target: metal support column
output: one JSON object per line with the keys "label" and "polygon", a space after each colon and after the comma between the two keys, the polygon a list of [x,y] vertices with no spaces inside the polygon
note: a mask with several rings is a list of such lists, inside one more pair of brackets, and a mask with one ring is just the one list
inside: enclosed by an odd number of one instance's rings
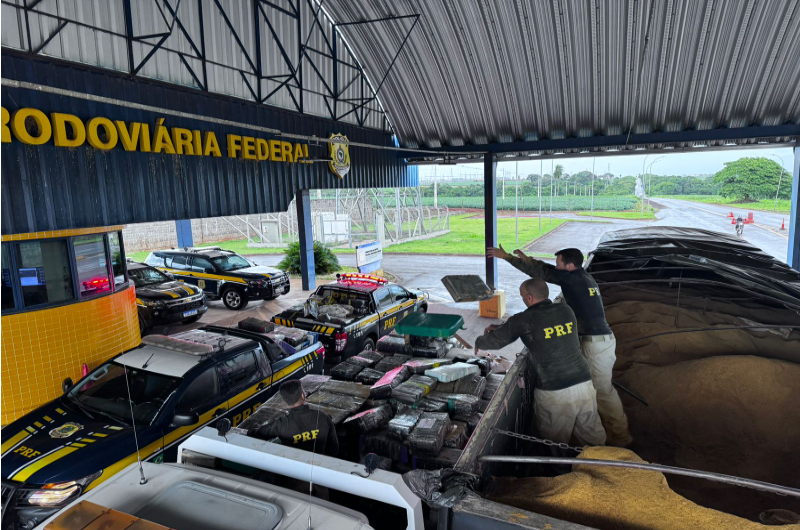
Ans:
{"label": "metal support column", "polygon": [[187,219],[182,220],[176,220],[175,223],[177,235],[178,248],[193,247],[193,240],[191,220]]}
{"label": "metal support column", "polygon": [[[497,164],[493,153],[486,153],[484,156],[484,182],[485,234],[485,247],[497,247],[497,197],[496,182]],[[497,289],[498,283],[497,259],[486,257],[486,282],[489,287],[493,289]]]}
{"label": "metal support column", "polygon": [[792,187],[790,207],[789,234],[787,262],[793,269],[800,271],[800,211],[800,171],[800,146],[795,146],[793,150],[794,155],[793,160],[792,183]]}
{"label": "metal support column", "polygon": [[316,289],[316,283],[314,253],[311,215],[310,190],[306,189],[297,190],[296,199],[298,230],[298,235],[300,247],[300,259],[302,283],[302,290],[306,291]]}

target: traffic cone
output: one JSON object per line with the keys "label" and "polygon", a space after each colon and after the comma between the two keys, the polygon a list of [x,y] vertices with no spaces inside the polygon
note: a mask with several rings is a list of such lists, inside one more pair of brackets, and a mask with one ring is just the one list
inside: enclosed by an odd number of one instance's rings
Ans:
{"label": "traffic cone", "polygon": [[733,212],[730,212],[727,217],[732,218],[734,218],[734,216]]}
{"label": "traffic cone", "polygon": [[781,224],[780,230],[785,230],[785,218],[782,218],[782,226]]}

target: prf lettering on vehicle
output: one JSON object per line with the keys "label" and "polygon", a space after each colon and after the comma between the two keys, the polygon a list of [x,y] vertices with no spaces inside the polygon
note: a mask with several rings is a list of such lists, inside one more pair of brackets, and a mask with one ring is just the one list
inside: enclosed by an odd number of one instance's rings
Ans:
{"label": "prf lettering on vehicle", "polygon": [[311,430],[313,431],[308,431],[297,434],[293,436],[293,443],[296,444],[301,442],[305,442],[315,440],[318,436],[320,430]]}
{"label": "prf lettering on vehicle", "polygon": [[573,333],[572,332],[573,322],[568,322],[561,325],[556,325],[552,327],[543,328],[545,335],[545,339],[549,339],[555,334],[556,337],[559,337]]}
{"label": "prf lettering on vehicle", "polygon": [[588,288],[589,294],[589,296],[599,296],[599,289],[597,288],[590,288],[592,287]]}
{"label": "prf lettering on vehicle", "polygon": [[[22,108],[11,113],[2,106],[2,120],[0,126],[2,133],[2,143],[10,143],[14,140],[30,145],[42,145],[52,140],[55,146],[73,148],[87,143],[95,149],[110,150],[120,146],[126,151],[212,157],[223,157],[217,135],[212,131],[191,130],[179,127],[169,127],[164,124],[165,118],[158,118],[154,124],[139,122],[128,122],[101,117],[94,117],[84,121],[76,115],[53,112],[49,114],[34,108]],[[312,163],[309,159],[308,145],[275,139],[266,139],[227,133],[225,138],[226,156],[232,158],[293,163]]]}

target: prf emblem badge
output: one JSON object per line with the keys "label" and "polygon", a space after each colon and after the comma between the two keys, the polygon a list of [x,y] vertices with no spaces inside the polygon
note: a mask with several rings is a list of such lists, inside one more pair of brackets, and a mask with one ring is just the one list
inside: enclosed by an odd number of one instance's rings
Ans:
{"label": "prf emblem badge", "polygon": [[351,164],[348,144],[343,142],[348,142],[348,138],[340,133],[330,135],[330,154],[331,160],[329,163],[329,169],[341,179],[349,172]]}
{"label": "prf emblem badge", "polygon": [[53,438],[66,438],[83,429],[82,425],[77,423],[69,422],[51,430],[49,434]]}
{"label": "prf emblem badge", "polygon": [[206,285],[205,281],[203,280],[198,280],[198,287],[201,289],[205,289]]}

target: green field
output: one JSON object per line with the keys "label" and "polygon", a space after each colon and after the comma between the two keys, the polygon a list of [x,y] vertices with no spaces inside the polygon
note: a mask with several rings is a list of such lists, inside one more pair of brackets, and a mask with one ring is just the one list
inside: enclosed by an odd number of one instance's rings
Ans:
{"label": "green field", "polygon": [[[432,239],[409,242],[391,246],[384,249],[384,253],[454,254],[464,254],[481,255],[485,253],[484,232],[484,218],[469,218],[465,215],[450,216],[450,233]],[[515,218],[502,218],[497,220],[498,232],[498,241],[508,250],[524,247],[534,240],[542,236],[566,222],[562,219],[553,219],[552,223],[544,220],[540,232],[538,218],[519,218],[519,246],[515,241]],[[549,255],[542,255],[538,257],[553,257]]]}
{"label": "green field", "polygon": [[[594,212],[594,217],[622,219],[639,220],[651,220],[656,219],[654,213],[651,209],[650,211],[645,211],[643,217],[641,211],[613,212]],[[579,212],[577,215],[589,217],[592,214],[584,212]]]}
{"label": "green field", "polygon": [[[709,204],[714,204],[726,206],[736,209],[746,210],[765,211],[772,212],[775,205],[775,199],[762,199],[756,202],[748,203],[738,203],[734,200],[715,195],[676,195],[674,196],[665,196],[662,198],[684,200]],[[791,203],[790,199],[778,199],[776,213],[782,213],[789,214]],[[657,200],[656,196],[653,200]]]}
{"label": "green field", "polygon": [[[594,210],[623,211],[633,209],[638,202],[635,196],[594,196]],[[590,210],[592,206],[592,198],[585,196],[576,196],[569,195],[552,198],[552,211],[575,211]],[[463,197],[438,197],[438,205],[450,208],[461,208],[482,209],[484,205],[484,197],[467,196]],[[539,199],[534,195],[518,199],[518,206],[520,211],[539,211]],[[499,196],[497,201],[499,210],[515,210],[515,200],[513,193],[509,194],[507,189],[505,201]],[[550,211],[551,196],[542,197],[542,211]],[[424,197],[422,200],[423,206],[433,206],[433,197]]]}

